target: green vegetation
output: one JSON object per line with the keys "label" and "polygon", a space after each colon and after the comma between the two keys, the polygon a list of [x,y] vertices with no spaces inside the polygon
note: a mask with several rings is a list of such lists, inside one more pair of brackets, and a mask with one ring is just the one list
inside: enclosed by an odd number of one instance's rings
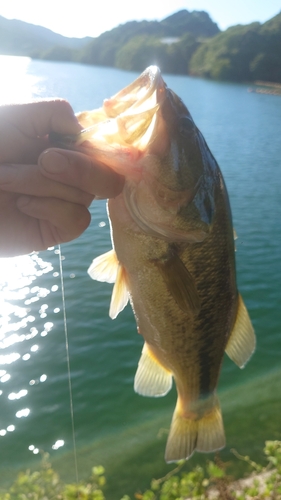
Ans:
{"label": "green vegetation", "polygon": [[119,49],[116,55],[115,64],[118,67],[127,70],[142,71],[149,65],[154,64],[160,67],[163,72],[175,74],[188,74],[188,67],[191,56],[199,44],[194,36],[187,32],[179,41],[171,44],[167,43],[162,43],[160,39],[154,36],[148,36],[144,35],[135,37],[131,39]]}
{"label": "green vegetation", "polygon": [[48,454],[43,453],[42,466],[40,471],[33,471],[29,470],[19,473],[17,478],[8,491],[2,493],[0,490],[0,500],[71,500],[75,499],[88,500],[105,500],[102,489],[105,484],[104,467],[93,467],[91,475],[87,482],[71,484],[66,484],[62,482],[57,472],[53,470],[51,465],[48,460]]}
{"label": "green vegetation", "polygon": [[203,44],[198,49],[193,55],[190,64],[190,74],[218,80],[239,81],[248,81],[261,80],[275,82],[281,82],[281,13],[272,19],[264,24],[254,23],[244,26],[240,25],[232,27]]}
{"label": "green vegetation", "polygon": [[[242,457],[233,449],[234,456],[248,463],[255,476],[245,481],[234,481],[227,473],[228,464],[221,461],[218,453],[213,461],[207,461],[204,466],[197,466],[190,472],[181,471],[186,461],[179,462],[176,468],[168,473],[164,478],[151,480],[150,488],[143,492],[136,492],[133,497],[138,500],[183,500],[192,499],[201,500],[211,498],[215,498],[223,500],[247,500],[252,498],[256,500],[281,500],[281,441],[267,441],[264,450],[267,465],[263,466],[251,461],[249,457]],[[106,481],[103,466],[93,467],[90,478],[83,482],[68,484],[62,482],[57,472],[54,471],[50,463],[48,454],[43,454],[42,466],[40,471],[31,471],[21,472],[8,490],[4,492],[0,490],[0,500],[106,500]],[[126,493],[120,500],[133,500]]]}
{"label": "green vegetation", "polygon": [[[156,60],[163,71],[187,74],[188,70],[186,62],[198,45],[197,39],[204,39],[217,34],[219,29],[206,12],[202,12],[182,10],[161,21],[132,21],[104,33],[90,42],[79,54],[80,62],[97,65],[110,66],[130,70],[142,71]],[[164,42],[168,38],[176,41],[170,45]],[[188,50],[184,51],[187,45]]]}

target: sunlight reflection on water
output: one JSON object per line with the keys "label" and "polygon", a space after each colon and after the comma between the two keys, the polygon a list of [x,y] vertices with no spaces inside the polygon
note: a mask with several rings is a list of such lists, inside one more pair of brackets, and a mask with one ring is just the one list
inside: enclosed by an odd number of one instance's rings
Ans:
{"label": "sunlight reflection on water", "polygon": [[[39,339],[48,335],[54,328],[54,315],[60,313],[60,307],[55,307],[49,304],[58,304],[56,299],[49,300],[52,295],[60,294],[59,285],[54,283],[60,275],[54,269],[53,265],[49,260],[45,260],[36,253],[30,255],[11,258],[0,258],[0,308],[1,312],[0,321],[0,389],[1,402],[3,412],[0,423],[0,437],[5,437],[6,441],[8,433],[19,430],[20,421],[35,415],[39,409],[33,404],[32,393],[34,387],[47,381],[48,376],[40,367],[41,354],[37,357],[39,352],[44,348]],[[51,260],[57,261],[57,250],[49,248]],[[53,446],[54,450],[64,445],[64,440],[58,440]],[[38,449],[34,445],[33,454],[37,454]],[[29,363],[25,369],[21,362]],[[38,341],[33,343],[32,341],[36,336]],[[35,371],[39,375],[34,378]]]}
{"label": "sunlight reflection on water", "polygon": [[[21,57],[0,55],[0,67],[1,71],[0,88],[0,105],[13,102],[20,103],[30,101],[34,96],[37,93],[36,88],[39,84],[41,79],[39,77],[27,73],[27,69],[31,62],[31,59],[27,57]],[[5,78],[1,77],[5,74]]]}

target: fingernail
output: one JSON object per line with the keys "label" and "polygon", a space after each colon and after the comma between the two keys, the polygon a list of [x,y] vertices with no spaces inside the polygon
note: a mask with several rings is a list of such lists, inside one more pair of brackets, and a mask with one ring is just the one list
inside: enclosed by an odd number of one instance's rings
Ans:
{"label": "fingernail", "polygon": [[38,161],[40,166],[47,172],[51,174],[59,174],[61,173],[68,168],[69,164],[67,159],[64,155],[59,153],[56,151],[54,151],[49,150],[41,154]]}
{"label": "fingernail", "polygon": [[15,178],[16,173],[13,167],[11,166],[0,165],[0,184],[4,184],[12,182]]}
{"label": "fingernail", "polygon": [[21,209],[22,208],[26,206],[30,202],[31,198],[30,196],[20,196],[17,201],[17,207]]}

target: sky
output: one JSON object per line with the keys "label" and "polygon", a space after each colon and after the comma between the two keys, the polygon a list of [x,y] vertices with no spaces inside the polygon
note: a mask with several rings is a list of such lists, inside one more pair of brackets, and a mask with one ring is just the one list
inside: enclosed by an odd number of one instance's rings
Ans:
{"label": "sky", "polygon": [[0,15],[9,19],[19,19],[26,22],[43,26],[63,35],[69,37],[97,36],[101,33],[131,20],[160,20],[181,9],[194,10],[205,10],[218,25],[221,30],[236,24],[247,24],[256,20],[263,23],[281,11],[281,0],[275,0],[81,0],[73,2],[69,0],[49,0],[45,2],[38,0],[0,0]]}

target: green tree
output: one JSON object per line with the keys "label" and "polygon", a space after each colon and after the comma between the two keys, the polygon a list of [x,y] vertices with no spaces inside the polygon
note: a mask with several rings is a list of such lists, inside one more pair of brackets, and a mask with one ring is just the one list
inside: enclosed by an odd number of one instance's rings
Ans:
{"label": "green tree", "polygon": [[167,54],[169,62],[169,68],[165,69],[165,71],[170,73],[177,74],[188,74],[189,70],[189,66],[190,60],[193,54],[200,45],[200,42],[193,35],[189,33],[185,33],[178,42],[171,44],[167,47]]}
{"label": "green tree", "polygon": [[168,64],[167,46],[158,39],[154,37],[138,36],[133,38],[126,44],[119,49],[116,55],[116,59],[115,66],[126,70],[139,71],[143,71],[147,66],[156,65],[160,67],[164,72]]}
{"label": "green tree", "polygon": [[202,44],[194,53],[190,62],[189,69],[191,74],[219,80],[242,81],[263,80],[275,82],[281,82],[281,13],[262,25],[258,23],[254,23],[244,26],[240,25],[232,27],[220,34]]}
{"label": "green tree", "polygon": [[250,65],[257,52],[261,47],[262,40],[259,31],[260,27],[260,23],[253,23],[244,27],[240,25],[232,27],[208,41],[202,44],[192,57],[190,64],[190,73],[192,74],[220,80],[225,80],[242,81],[251,79]]}

